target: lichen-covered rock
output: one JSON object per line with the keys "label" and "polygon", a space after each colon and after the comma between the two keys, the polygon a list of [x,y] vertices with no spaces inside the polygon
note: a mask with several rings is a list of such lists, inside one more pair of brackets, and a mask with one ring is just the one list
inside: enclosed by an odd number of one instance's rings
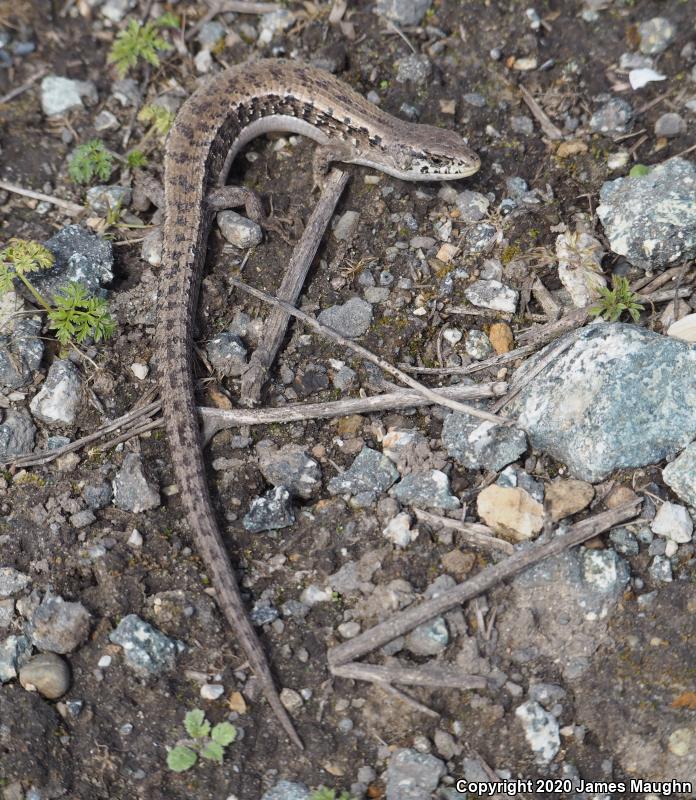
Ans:
{"label": "lichen-covered rock", "polygon": [[600,191],[600,204],[597,211],[613,251],[624,256],[634,265],[646,269],[659,269],[696,257],[696,165],[682,158],[672,158],[655,167],[646,175],[638,177],[625,177],[604,183]]}
{"label": "lichen-covered rock", "polygon": [[[506,409],[511,416],[515,416],[534,447],[565,463],[573,476],[591,482],[600,481],[616,468],[645,466],[674,455],[696,436],[696,347],[633,325],[600,323],[570,335],[574,342],[527,385]],[[554,343],[526,362],[515,375],[516,382],[560,343]]]}

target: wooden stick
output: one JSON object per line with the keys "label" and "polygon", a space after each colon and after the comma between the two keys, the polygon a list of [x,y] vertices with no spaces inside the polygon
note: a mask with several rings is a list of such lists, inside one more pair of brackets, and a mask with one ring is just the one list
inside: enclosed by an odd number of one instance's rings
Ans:
{"label": "wooden stick", "polygon": [[459,532],[466,543],[478,548],[486,550],[501,551],[509,555],[514,554],[514,548],[511,543],[493,536],[493,531],[488,526],[478,523],[459,521],[431,513],[415,507],[413,509],[416,518],[433,526],[448,528]]}
{"label": "wooden stick", "polygon": [[[236,409],[198,408],[203,421],[203,438],[205,442],[219,430],[233,426],[285,423],[315,419],[336,417],[413,407],[420,407],[430,404],[429,400],[416,392],[400,389],[398,391],[364,398],[353,398],[325,403],[303,404],[294,404],[277,408],[247,409]],[[507,384],[503,382],[488,384],[445,387],[440,390],[443,396],[458,399],[483,399],[498,396],[505,393]]]}
{"label": "wooden stick", "polygon": [[450,375],[461,374],[468,374],[495,367],[500,366],[511,361],[517,360],[536,351],[540,345],[526,345],[508,352],[493,356],[485,360],[464,366],[458,367],[418,367],[403,363],[399,363],[399,367],[405,371],[422,374],[446,374]]}
{"label": "wooden stick", "polygon": [[83,206],[53,196],[27,189],[11,182],[0,180],[0,188],[10,192],[36,200],[48,202],[64,209],[69,213],[73,215],[78,215],[86,212]]}
{"label": "wooden stick", "polygon": [[451,588],[438,597],[408,608],[350,640],[328,650],[328,661],[332,671],[384,645],[421,624],[473,598],[494,586],[546,558],[556,555],[597,535],[616,525],[633,518],[642,500],[637,499],[632,502],[586,519],[571,527],[567,533],[558,535],[550,541],[532,544],[528,547],[518,550],[511,556],[495,565],[485,568],[472,578]]}
{"label": "wooden stick", "polygon": [[389,684],[414,685],[441,688],[455,688],[464,690],[473,689],[483,689],[487,687],[487,682],[484,677],[467,673],[456,667],[437,664],[430,664],[422,667],[382,666],[351,662],[333,667],[332,672],[335,676],[381,684],[385,683]]}
{"label": "wooden stick", "polygon": [[[392,409],[424,406],[429,403],[420,394],[401,389],[399,391],[367,398],[356,398],[327,403],[295,404],[278,408],[221,410],[217,408],[199,407],[198,411],[202,419],[205,440],[221,429],[234,426],[285,423],[311,419],[337,417]],[[152,402],[135,409],[81,438],[59,448],[16,457],[5,462],[5,466],[24,467],[48,463],[66,454],[80,449],[117,429],[133,423],[142,417],[152,415],[160,411],[160,402]],[[508,385],[503,382],[467,386],[461,385],[443,388],[442,393],[455,398],[482,399],[504,395]],[[146,431],[163,426],[162,419],[139,424],[102,447],[106,448]]]}
{"label": "wooden stick", "polygon": [[520,84],[519,89],[523,99],[529,108],[532,114],[538,121],[543,131],[550,139],[555,140],[563,139],[563,134],[558,127],[554,124],[536,101],[528,90]]}
{"label": "wooden stick", "polygon": [[[299,241],[295,248],[277,294],[280,299],[295,305],[301,292],[308,272],[332,215],[348,180],[348,175],[335,168],[328,175],[319,201],[315,207]],[[252,355],[249,363],[242,377],[240,395],[243,404],[254,404],[258,402],[270,368],[282,344],[291,316],[276,306],[266,320],[261,341]]]}
{"label": "wooden stick", "polygon": [[423,385],[399,369],[352,340],[348,339],[333,329],[320,323],[314,318],[289,304],[247,284],[232,275],[229,282],[256,298],[277,306],[299,319],[311,328],[321,334],[356,352],[364,358],[397,378],[418,392],[430,402],[439,405],[448,407],[453,410],[501,424],[512,423],[509,419],[494,415],[474,407],[465,405]]}
{"label": "wooden stick", "polygon": [[40,69],[23,84],[15,88],[0,98],[0,105],[4,104],[19,96],[31,87],[37,80],[45,75],[48,70],[45,67]]}

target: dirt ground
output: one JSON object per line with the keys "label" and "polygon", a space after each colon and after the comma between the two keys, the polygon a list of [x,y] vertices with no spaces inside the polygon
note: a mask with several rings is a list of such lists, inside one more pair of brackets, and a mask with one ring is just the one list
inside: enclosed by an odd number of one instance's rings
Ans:
{"label": "dirt ground", "polygon": [[[341,640],[336,630],[354,599],[340,596],[312,607],[305,619],[283,618],[283,626],[265,625],[260,633],[279,685],[307,693],[301,708],[292,713],[307,749],[299,754],[287,740],[250,679],[237,643],[216,607],[177,497],[163,495],[161,507],[135,515],[108,505],[85,532],[66,523],[49,528],[40,510],[52,498],[74,498],[82,485],[113,477],[127,451],[141,452],[147,476],[162,488],[173,483],[165,435],[159,430],[112,451],[81,451],[79,463],[65,473],[57,463],[31,468],[36,480],[8,484],[0,497],[0,564],[32,575],[33,586],[82,603],[93,617],[89,641],[68,656],[73,676],[67,699],[84,702],[79,716],[61,715],[55,704],[12,683],[0,687],[0,725],[10,729],[0,748],[0,788],[36,786],[42,798],[257,799],[281,778],[348,790],[362,765],[377,770],[367,796],[385,797],[384,767],[390,751],[459,723],[460,758],[481,756],[491,766],[531,778],[548,774],[536,765],[505,692],[414,689],[412,695],[442,716],[436,720],[372,685],[332,678],[326,664],[326,649]],[[562,159],[537,125],[527,137],[511,130],[510,117],[530,114],[517,88],[522,83],[562,129],[564,115],[589,116],[618,78],[614,65],[635,43],[635,24],[658,15],[668,15],[679,32],[657,67],[670,81],[646,86],[634,106],[644,107],[633,129],[649,133],[632,157],[638,163],[653,164],[694,145],[693,131],[658,144],[651,131],[689,77],[680,49],[694,37],[694,2],[608,2],[595,23],[581,19],[582,2],[545,0],[536,6],[542,30],[531,30],[526,1],[435,0],[421,26],[402,31],[413,47],[431,57],[432,75],[424,84],[396,82],[396,63],[411,53],[404,39],[375,15],[371,1],[349,4],[355,40],[328,22],[326,5],[286,4],[305,15],[263,47],[242,38],[214,53],[219,63],[233,64],[253,56],[285,54],[308,60],[318,52],[346,63],[339,76],[364,95],[375,88],[385,110],[402,117],[402,103],[417,107],[420,121],[458,129],[483,159],[480,172],[455,187],[505,197],[505,178],[520,176],[533,188],[550,186],[555,200],[505,224],[497,256],[524,255],[533,248],[554,247],[555,226],[595,207],[613,141],[580,129],[587,151]],[[251,446],[236,450],[235,430],[218,434],[206,452],[209,480],[229,551],[252,603],[264,595],[278,608],[311,584],[321,585],[344,564],[379,550],[381,566],[371,579],[377,586],[404,577],[420,593],[443,571],[441,560],[452,544],[426,533],[404,551],[386,545],[376,508],[358,509],[327,493],[301,504],[295,525],[273,533],[249,534],[240,522],[252,499],[267,489]],[[106,61],[115,30],[86,17],[62,16],[63,1],[0,2],[0,27],[35,41],[37,51],[0,69],[0,94],[5,94],[45,67],[49,73],[95,82],[100,104],[53,122],[41,114],[38,83],[0,107],[0,178],[81,203],[83,192],[66,178],[66,158],[75,144],[94,137],[93,119],[102,106],[113,110],[123,124],[119,130],[97,134],[117,153],[132,112],[109,99],[115,73]],[[321,247],[303,296],[303,307],[314,313],[360,292],[355,264],[373,257],[373,272],[395,241],[431,233],[439,186],[382,179],[394,190],[387,195],[363,181],[363,170],[349,167],[352,179],[336,213],[354,208],[368,221],[344,249],[330,235]],[[149,363],[153,353],[153,320],[147,318],[143,274],[158,273],[141,260],[139,244],[123,245],[115,233],[116,280],[107,288],[110,301],[129,291],[136,313],[129,319],[128,303],[117,307],[118,335],[98,348],[87,384],[104,406],[84,402],[78,423],[59,432],[76,439],[127,410],[155,384],[153,369],[145,380],[135,380],[129,365]],[[332,420],[252,428],[244,436],[324,448],[324,480],[350,464],[361,443],[379,450],[378,429],[405,422],[432,440],[440,435],[441,416],[428,409],[408,417],[394,412],[365,416],[353,426]],[[235,168],[235,175],[259,190],[279,216],[307,218],[311,208],[311,142],[280,151],[261,139],[250,147],[258,157]],[[166,768],[166,752],[181,736],[185,711],[201,706],[215,723],[227,717],[226,696],[242,691],[248,708],[234,722],[243,734],[226,753],[223,766],[205,762],[178,776]],[[561,725],[585,718],[586,738],[563,743],[562,758],[588,779],[605,776],[604,764],[615,757],[599,716],[588,711],[597,698],[616,698],[616,670],[608,668],[565,702]],[[134,612],[186,646],[173,671],[143,680],[126,667],[108,636],[120,619]],[[361,344],[395,364],[409,358],[434,364],[442,316],[416,316],[378,314]],[[239,308],[254,317],[267,313],[261,304],[232,292],[226,280],[229,258],[218,239],[212,242],[199,310],[197,340],[202,344],[230,324]],[[0,206],[0,237],[46,240],[66,222],[60,213],[37,214],[35,202],[13,195]],[[360,359],[316,336],[308,346],[295,328],[280,362],[297,376],[306,366],[343,358],[367,387],[371,377]],[[245,280],[270,292],[276,288],[291,249],[272,233],[245,264]],[[173,53],[149,73],[148,97],[163,91],[169,79],[194,87],[192,57]],[[498,650],[490,662],[521,681],[562,682],[553,663],[532,674]],[[199,362],[202,404],[220,403],[220,386],[235,403],[236,381],[211,376]],[[203,701],[192,673],[215,677],[227,690],[221,700]],[[481,485],[482,474],[456,466],[449,478],[457,495]],[[612,621],[612,634],[619,642],[650,622],[623,615]],[[195,22],[203,13],[203,3],[181,2],[162,6]],[[286,390],[277,368],[265,399],[270,406]],[[532,56],[548,70],[518,71],[512,61]],[[86,556],[87,544],[112,539],[103,559]],[[412,213],[418,229],[394,229],[393,215]],[[211,468],[217,458],[235,458],[234,475]],[[504,586],[491,593],[488,604],[505,607],[509,591]],[[56,342],[47,338],[42,375],[59,350]],[[540,459],[535,478],[556,474],[552,460]],[[313,402],[336,399],[337,391],[328,387],[307,397]],[[143,535],[143,546],[136,552],[126,544],[133,527]],[[551,290],[559,286],[550,266],[537,271]],[[253,14],[225,22],[226,28],[258,23]],[[149,171],[160,175],[160,147],[151,155]],[[478,108],[462,98],[478,92],[486,101]],[[431,273],[427,290],[437,297],[439,280]],[[111,668],[96,666],[103,654],[114,656]],[[66,126],[76,138],[68,145],[60,137]],[[475,627],[474,609],[464,609],[467,623]],[[515,288],[522,289],[530,273],[521,272]],[[389,267],[397,279],[402,276],[398,260]],[[476,570],[490,558],[476,552]],[[128,16],[142,18],[142,2]],[[660,596],[659,610],[675,600]],[[630,487],[632,475],[616,477]],[[613,777],[624,775],[618,759]],[[455,114],[442,112],[455,100]],[[512,328],[527,325],[522,314]],[[496,378],[493,370],[476,380]]]}

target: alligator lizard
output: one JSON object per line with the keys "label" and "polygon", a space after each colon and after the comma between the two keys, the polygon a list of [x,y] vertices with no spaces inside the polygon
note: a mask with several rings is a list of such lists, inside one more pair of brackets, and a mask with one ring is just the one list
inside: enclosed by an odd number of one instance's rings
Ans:
{"label": "alligator lizard", "polygon": [[222,186],[233,158],[252,138],[271,131],[294,132],[308,136],[321,146],[315,165],[324,170],[332,160],[364,165],[404,180],[451,180],[474,174],[481,162],[456,132],[425,125],[406,123],[387,114],[329,74],[315,68],[285,60],[262,60],[228,69],[212,78],[182,105],[167,140],[164,175],[165,215],[163,239],[163,271],[160,285],[157,336],[157,356],[163,411],[176,482],[195,542],[216,591],[217,601],[234,631],[268,701],[291,740],[301,748],[302,744],[278,695],[264,652],[246,612],[215,516],[207,485],[194,398],[192,363],[192,334],[207,240],[216,209],[244,204],[249,215],[263,221],[261,205],[248,190]]}

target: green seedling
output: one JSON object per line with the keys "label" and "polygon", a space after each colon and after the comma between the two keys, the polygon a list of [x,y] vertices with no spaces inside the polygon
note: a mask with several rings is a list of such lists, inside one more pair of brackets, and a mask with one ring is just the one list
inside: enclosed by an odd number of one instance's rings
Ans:
{"label": "green seedling", "polygon": [[107,149],[103,141],[95,138],[76,148],[69,161],[68,170],[69,177],[75,182],[81,184],[86,184],[96,178],[102,181],[109,180],[113,167],[113,156]]}
{"label": "green seedling", "polygon": [[179,744],[170,750],[167,756],[167,765],[174,772],[183,772],[194,766],[199,757],[222,764],[225,748],[235,740],[237,735],[236,727],[227,722],[222,722],[212,727],[201,709],[194,709],[186,713],[184,720],[184,727],[190,738]]}
{"label": "green seedling", "polygon": [[337,794],[335,789],[330,789],[322,786],[310,795],[310,800],[354,800],[346,791],[343,791],[339,794]]}
{"label": "green seedling", "polygon": [[0,295],[14,289],[14,280],[19,279],[48,316],[50,328],[54,330],[58,341],[64,346],[71,342],[83,343],[90,336],[97,342],[110,337],[115,329],[115,324],[109,313],[105,299],[90,296],[81,284],[74,281],[59,289],[51,305],[31,282],[28,275],[50,268],[54,263],[54,256],[47,248],[36,242],[17,239],[11,239],[7,247],[0,252]]}
{"label": "green seedling", "polygon": [[588,310],[592,316],[599,316],[610,322],[616,322],[624,312],[628,313],[635,323],[639,320],[640,313],[645,308],[639,301],[639,296],[631,291],[628,280],[623,277],[614,276],[612,280],[612,288],[602,287],[598,289],[600,297],[597,303]]}
{"label": "green seedling", "polygon": [[165,15],[165,20],[150,21],[143,24],[133,19],[129,20],[126,29],[118,34],[108,56],[108,61],[116,66],[118,74],[122,78],[142,60],[155,67],[160,66],[160,54],[172,49],[172,45],[167,42],[159,33],[159,28],[166,27],[172,27],[171,22],[174,15]]}

